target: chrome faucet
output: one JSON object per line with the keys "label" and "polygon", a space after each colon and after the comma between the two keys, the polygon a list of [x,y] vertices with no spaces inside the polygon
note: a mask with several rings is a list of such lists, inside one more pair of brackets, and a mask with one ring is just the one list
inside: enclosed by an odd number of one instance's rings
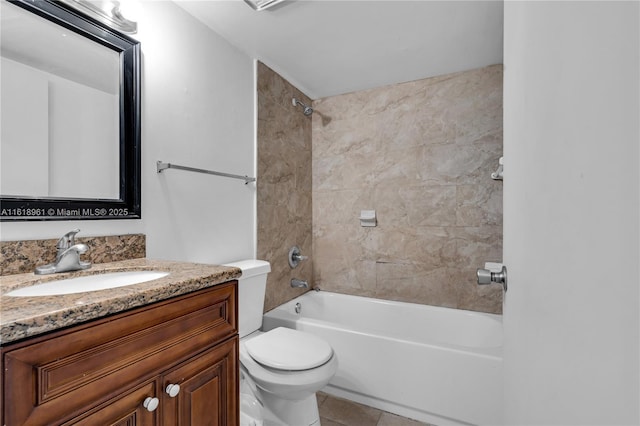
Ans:
{"label": "chrome faucet", "polygon": [[80,255],[86,253],[89,248],[86,244],[75,244],[75,236],[81,229],[76,229],[69,232],[59,239],[56,246],[57,252],[56,259],[54,263],[49,264],[36,267],[34,273],[39,275],[87,269],[91,267],[91,262],[80,261]]}
{"label": "chrome faucet", "polygon": [[296,288],[309,288],[308,282],[304,280],[296,279],[298,278],[292,278],[290,284],[291,282],[291,287]]}

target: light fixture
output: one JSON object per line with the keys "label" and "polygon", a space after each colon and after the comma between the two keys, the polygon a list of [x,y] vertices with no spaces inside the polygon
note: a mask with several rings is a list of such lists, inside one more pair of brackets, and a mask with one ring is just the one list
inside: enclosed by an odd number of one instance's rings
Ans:
{"label": "light fixture", "polygon": [[244,0],[247,4],[255,10],[257,11],[261,11],[273,6],[284,1],[285,0]]}
{"label": "light fixture", "polygon": [[124,17],[120,10],[120,2],[115,0],[98,1],[92,0],[60,0],[60,2],[65,4],[94,19],[122,33],[133,34],[137,33],[137,23],[129,20]]}

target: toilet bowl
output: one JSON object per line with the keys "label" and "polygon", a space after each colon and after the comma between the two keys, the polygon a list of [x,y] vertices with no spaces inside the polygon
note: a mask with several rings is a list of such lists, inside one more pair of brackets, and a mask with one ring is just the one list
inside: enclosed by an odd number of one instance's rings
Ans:
{"label": "toilet bowl", "polygon": [[[241,382],[241,409],[241,418],[248,419],[247,424],[271,426],[320,426],[317,402],[315,393],[327,384],[337,371],[338,360],[330,345],[323,339],[305,332],[281,327],[265,332],[260,331],[266,286],[266,277],[270,269],[270,263],[258,260],[251,260],[232,263],[227,265],[240,268],[244,273],[239,280],[238,314],[239,318]],[[256,410],[254,401],[262,405],[262,410]]]}
{"label": "toilet bowl", "polygon": [[240,426],[265,426],[265,411],[262,404],[255,396],[255,391],[250,388],[256,385],[248,378],[246,373],[241,368],[240,375]]}
{"label": "toilet bowl", "polygon": [[265,333],[258,331],[242,339],[240,345],[240,361],[244,372],[252,379],[256,386],[255,396],[284,424],[292,426],[303,425],[319,425],[319,416],[316,397],[316,392],[325,386],[337,371],[338,361],[330,346],[323,340],[310,334],[286,328],[277,328]]}

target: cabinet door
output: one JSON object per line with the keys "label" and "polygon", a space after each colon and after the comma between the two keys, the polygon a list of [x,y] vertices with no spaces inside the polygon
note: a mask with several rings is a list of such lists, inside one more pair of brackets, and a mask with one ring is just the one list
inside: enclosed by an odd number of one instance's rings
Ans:
{"label": "cabinet door", "polygon": [[[168,426],[228,426],[237,425],[239,420],[238,391],[238,338],[234,337],[226,342],[196,356],[191,360],[181,364],[165,374],[162,379],[163,417],[163,425]],[[181,387],[179,392],[174,398],[165,392],[169,384],[177,384]]]}
{"label": "cabinet door", "polygon": [[64,424],[64,426],[72,425],[81,426],[154,426],[159,424],[158,419],[160,410],[156,408],[150,411],[142,405],[147,398],[158,398],[157,383],[155,380],[144,384],[122,395],[117,396],[84,414]]}

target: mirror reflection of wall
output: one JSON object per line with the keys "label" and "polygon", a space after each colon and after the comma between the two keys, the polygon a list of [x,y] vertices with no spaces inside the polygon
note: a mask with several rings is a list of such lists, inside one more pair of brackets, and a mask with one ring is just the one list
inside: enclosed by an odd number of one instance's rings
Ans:
{"label": "mirror reflection of wall", "polygon": [[77,34],[3,1],[1,7],[1,99],[0,194],[10,196],[115,199],[119,197],[120,138],[119,127],[120,58],[118,53]]}

